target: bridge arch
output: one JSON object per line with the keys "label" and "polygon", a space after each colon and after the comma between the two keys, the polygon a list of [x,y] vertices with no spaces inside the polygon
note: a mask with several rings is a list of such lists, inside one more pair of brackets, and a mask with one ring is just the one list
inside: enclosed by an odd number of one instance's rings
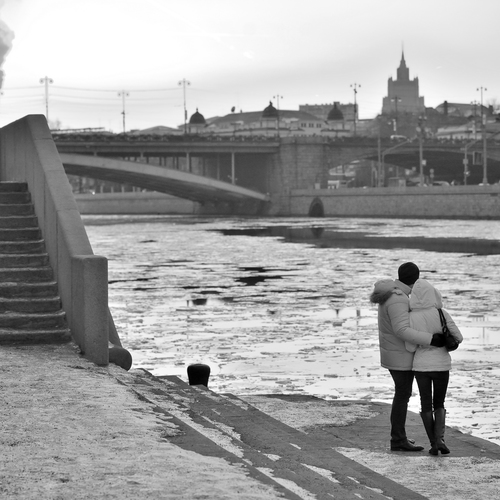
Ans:
{"label": "bridge arch", "polygon": [[169,194],[201,203],[213,202],[244,203],[250,201],[269,202],[269,195],[233,184],[194,174],[143,163],[87,155],[60,153],[60,158],[67,174],[84,176],[121,183],[126,183],[150,190]]}
{"label": "bridge arch", "polygon": [[310,205],[308,214],[310,217],[314,217],[319,218],[324,217],[325,212],[323,204],[320,198],[316,197],[317,198],[314,198]]}

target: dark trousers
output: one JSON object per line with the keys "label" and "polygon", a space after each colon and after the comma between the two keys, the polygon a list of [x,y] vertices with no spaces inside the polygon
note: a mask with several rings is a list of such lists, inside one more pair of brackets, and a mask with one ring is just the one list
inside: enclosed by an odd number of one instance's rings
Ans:
{"label": "dark trousers", "polygon": [[414,372],[410,370],[409,371],[389,370],[395,385],[395,392],[393,400],[390,418],[391,426],[391,444],[395,445],[404,444],[407,440],[405,427],[408,405],[409,400],[412,394],[412,388],[414,377]]}
{"label": "dark trousers", "polygon": [[419,388],[421,404],[421,412],[431,412],[444,407],[444,403],[447,391],[449,380],[449,371],[434,371],[430,372],[415,372],[415,377]]}

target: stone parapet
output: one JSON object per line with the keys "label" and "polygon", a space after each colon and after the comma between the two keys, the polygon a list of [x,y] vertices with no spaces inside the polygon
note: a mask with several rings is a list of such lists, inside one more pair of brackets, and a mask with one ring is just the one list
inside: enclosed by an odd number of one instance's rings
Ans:
{"label": "stone parapet", "polygon": [[110,338],[119,345],[119,339],[108,309],[107,296],[107,259],[94,255],[69,183],[44,115],[29,115],[0,129],[0,180],[26,182],[31,195],[34,208],[58,286],[62,304],[74,339],[84,355],[97,364],[108,365],[108,347]]}

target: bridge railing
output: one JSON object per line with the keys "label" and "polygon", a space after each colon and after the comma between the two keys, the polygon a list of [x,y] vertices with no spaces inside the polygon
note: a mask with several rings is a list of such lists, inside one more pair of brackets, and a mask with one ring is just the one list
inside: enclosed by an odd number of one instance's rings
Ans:
{"label": "bridge railing", "polygon": [[80,348],[84,356],[99,365],[107,365],[109,361],[109,341],[116,345],[121,346],[108,306],[107,258],[94,255],[69,183],[44,115],[29,115],[0,129],[0,180],[26,182],[30,191],[35,211],[58,286],[62,303],[73,338]]}

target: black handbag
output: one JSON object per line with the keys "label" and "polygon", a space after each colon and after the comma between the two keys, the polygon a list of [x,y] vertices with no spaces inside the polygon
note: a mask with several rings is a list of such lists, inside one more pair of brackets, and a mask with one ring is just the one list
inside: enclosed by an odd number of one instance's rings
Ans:
{"label": "black handbag", "polygon": [[456,350],[459,346],[459,342],[455,338],[450,332],[447,325],[446,319],[442,310],[442,309],[438,308],[438,310],[442,327],[442,332],[445,336],[446,342],[445,346],[448,351],[452,351]]}

